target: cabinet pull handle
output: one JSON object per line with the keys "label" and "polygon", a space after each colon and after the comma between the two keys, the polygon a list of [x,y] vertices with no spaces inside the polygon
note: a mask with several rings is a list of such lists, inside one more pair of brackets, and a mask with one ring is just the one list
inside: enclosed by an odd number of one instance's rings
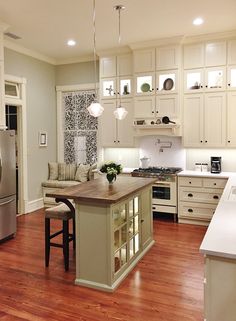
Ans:
{"label": "cabinet pull handle", "polygon": [[189,192],[188,197],[193,197],[193,195],[194,194],[190,193]]}
{"label": "cabinet pull handle", "polygon": [[219,196],[218,195],[214,195],[213,198],[214,199],[219,199]]}
{"label": "cabinet pull handle", "polygon": [[192,209],[188,209],[188,212],[191,213],[194,211]]}

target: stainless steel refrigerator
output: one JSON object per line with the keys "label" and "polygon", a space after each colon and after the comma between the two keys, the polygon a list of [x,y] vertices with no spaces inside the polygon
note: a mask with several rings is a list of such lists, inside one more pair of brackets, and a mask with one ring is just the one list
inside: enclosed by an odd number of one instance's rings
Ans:
{"label": "stainless steel refrigerator", "polygon": [[0,242],[10,237],[15,235],[16,231],[16,167],[15,144],[15,134],[14,130],[8,130],[4,131],[0,131]]}

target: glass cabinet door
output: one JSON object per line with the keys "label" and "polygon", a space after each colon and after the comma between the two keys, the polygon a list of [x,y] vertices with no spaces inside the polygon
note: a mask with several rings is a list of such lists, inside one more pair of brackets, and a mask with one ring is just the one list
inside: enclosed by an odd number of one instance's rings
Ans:
{"label": "glass cabinet door", "polygon": [[133,90],[133,88],[132,79],[127,77],[128,78],[120,78],[119,83],[120,81],[119,85],[119,89],[118,91],[122,98],[127,98],[131,96],[132,96]]}
{"label": "glass cabinet door", "polygon": [[161,72],[157,72],[156,75],[156,93],[159,94],[168,94],[177,92],[178,82],[177,75],[177,71],[173,70],[175,71]]}
{"label": "glass cabinet door", "polygon": [[140,208],[140,202],[138,197],[133,198],[129,203],[129,228],[128,232],[129,238],[129,259],[130,259],[139,251],[140,247],[140,241],[139,236],[140,230],[139,226]]}
{"label": "glass cabinet door", "polygon": [[195,69],[191,70],[186,70],[184,74],[184,91],[193,93],[195,92],[199,92],[203,90],[204,79],[203,78],[203,70],[201,69]]}
{"label": "glass cabinet door", "polygon": [[142,74],[136,75],[135,80],[136,78],[136,95],[150,95],[154,94],[154,73],[149,73],[151,74]]}
{"label": "glass cabinet door", "polygon": [[109,99],[116,98],[116,89],[117,91],[116,84],[116,78],[106,78],[101,80],[101,99]]}
{"label": "glass cabinet door", "polygon": [[205,90],[209,91],[213,91],[224,90],[225,88],[225,68],[221,67],[217,68],[208,68],[206,69],[205,84]]}
{"label": "glass cabinet door", "polygon": [[230,89],[231,89],[235,90],[236,88],[236,66],[231,66],[233,67],[229,67],[228,70],[227,84],[227,88]]}

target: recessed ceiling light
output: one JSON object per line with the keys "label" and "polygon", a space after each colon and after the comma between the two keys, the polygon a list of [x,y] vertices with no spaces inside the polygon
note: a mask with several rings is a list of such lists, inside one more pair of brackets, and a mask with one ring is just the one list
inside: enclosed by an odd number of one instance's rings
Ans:
{"label": "recessed ceiling light", "polygon": [[76,42],[77,41],[75,41],[71,39],[72,40],[68,40],[67,43],[68,46],[75,46]]}
{"label": "recessed ceiling light", "polygon": [[195,25],[199,25],[203,24],[203,19],[199,17],[195,19],[194,18],[193,23]]}

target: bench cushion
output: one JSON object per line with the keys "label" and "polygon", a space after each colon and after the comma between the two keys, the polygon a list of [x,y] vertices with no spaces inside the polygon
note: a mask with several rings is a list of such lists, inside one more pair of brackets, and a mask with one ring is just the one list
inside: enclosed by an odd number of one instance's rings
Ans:
{"label": "bench cushion", "polygon": [[76,181],[66,180],[68,181],[51,180],[46,180],[48,181],[44,181],[42,184],[43,187],[56,188],[63,188],[73,186],[80,184],[80,182]]}

